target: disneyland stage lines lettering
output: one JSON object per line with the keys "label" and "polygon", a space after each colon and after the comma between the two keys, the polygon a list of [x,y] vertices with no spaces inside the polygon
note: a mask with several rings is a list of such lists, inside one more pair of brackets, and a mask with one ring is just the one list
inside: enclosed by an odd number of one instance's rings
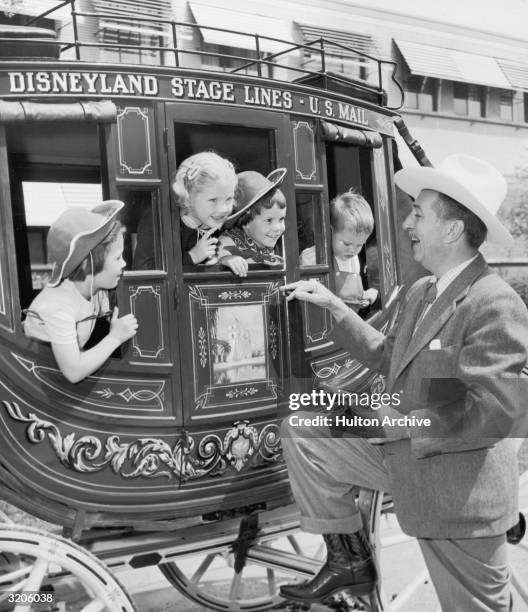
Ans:
{"label": "disneyland stage lines lettering", "polygon": [[365,110],[361,108],[355,107],[347,103],[338,102],[339,115],[338,118],[344,120],[368,126],[368,120],[366,117]]}
{"label": "disneyland stage lines lettering", "polygon": [[174,97],[180,98],[204,100],[213,100],[227,102],[235,102],[234,84],[225,82],[215,81],[206,81],[201,79],[174,77],[171,80],[171,90]]}
{"label": "disneyland stage lines lettering", "polygon": [[278,89],[266,87],[249,85],[244,85],[244,103],[251,105],[255,105],[290,110],[293,106],[293,101],[291,92],[285,91]]}
{"label": "disneyland stage lines lettering", "polygon": [[35,72],[9,72],[10,93],[70,93],[132,95],[158,96],[158,80],[153,76],[145,75],[116,73],[112,74],[93,72],[78,72],[39,71]]}

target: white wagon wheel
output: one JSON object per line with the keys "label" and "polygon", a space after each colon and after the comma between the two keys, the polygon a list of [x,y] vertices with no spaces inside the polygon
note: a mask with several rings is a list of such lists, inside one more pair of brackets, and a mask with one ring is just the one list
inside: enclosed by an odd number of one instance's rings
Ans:
{"label": "white wagon wheel", "polygon": [[[68,605],[68,611],[83,612],[134,612],[135,608],[131,600],[122,587],[100,560],[86,550],[66,539],[39,529],[19,526],[15,524],[0,524],[0,610],[10,610],[14,612],[30,612],[32,608],[26,597],[20,597],[23,593],[40,591],[44,587],[52,586],[54,594],[55,604],[63,598],[75,596],[75,602]],[[17,592],[19,595],[17,604],[8,603]]]}

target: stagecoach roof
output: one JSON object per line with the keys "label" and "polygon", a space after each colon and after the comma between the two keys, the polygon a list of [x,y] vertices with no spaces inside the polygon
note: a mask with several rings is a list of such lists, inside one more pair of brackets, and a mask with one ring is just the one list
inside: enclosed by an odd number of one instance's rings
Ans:
{"label": "stagecoach roof", "polygon": [[407,64],[410,71],[413,74],[494,87],[504,89],[511,89],[528,88],[528,65],[498,58],[492,56],[463,52],[458,50],[395,39],[395,42]]}

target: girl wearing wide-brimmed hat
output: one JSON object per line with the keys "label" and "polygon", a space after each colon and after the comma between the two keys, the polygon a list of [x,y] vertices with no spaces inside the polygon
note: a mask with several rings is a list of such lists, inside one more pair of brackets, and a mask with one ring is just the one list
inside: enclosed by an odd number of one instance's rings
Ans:
{"label": "girl wearing wide-brimmed hat", "polygon": [[284,195],[278,188],[284,177],[287,169],[279,168],[265,176],[255,171],[245,171],[238,174],[237,201],[237,209],[226,221],[224,227],[229,228],[222,233],[219,239],[223,253],[228,253],[220,258],[220,263],[227,265],[239,276],[246,276],[249,263],[262,263],[275,266],[284,264],[282,257],[276,253],[276,245],[285,230],[286,202]]}
{"label": "girl wearing wide-brimmed hat", "polygon": [[[116,200],[108,200],[92,209],[72,208],[63,212],[50,228],[47,238],[48,260],[53,266],[49,282],[35,298],[28,309],[24,327],[26,335],[50,343],[59,368],[66,378],[73,383],[78,382],[91,374],[101,366],[118,346],[136,334],[137,320],[131,313],[119,318],[117,307],[110,313],[108,291],[116,287],[126,264],[123,258],[123,240],[124,228],[116,218],[124,204]],[[83,350],[92,332],[97,318],[105,315],[111,316],[109,333],[97,344],[88,350]]]}

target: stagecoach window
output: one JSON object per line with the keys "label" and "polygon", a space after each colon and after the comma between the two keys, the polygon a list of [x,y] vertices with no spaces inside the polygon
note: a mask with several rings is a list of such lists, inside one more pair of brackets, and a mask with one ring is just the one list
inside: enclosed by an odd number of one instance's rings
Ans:
{"label": "stagecoach window", "polygon": [[163,268],[161,254],[160,227],[158,219],[157,193],[143,190],[129,190],[121,189],[118,196],[126,205],[121,216],[121,220],[126,227],[124,257],[127,262],[127,270],[158,270]]}
{"label": "stagecoach window", "polygon": [[51,267],[47,262],[46,236],[52,222],[67,208],[78,206],[90,208],[100,203],[102,199],[102,190],[100,184],[81,183],[66,183],[23,181],[22,188],[29,252],[31,275],[31,285],[33,290],[41,290],[49,278]]}
{"label": "stagecoach window", "polygon": [[198,124],[174,123],[174,130],[176,149],[177,166],[189,156],[202,151],[214,151],[232,162],[237,172],[249,170],[254,170],[266,175],[277,167],[275,151],[276,149],[274,135],[272,130],[244,125],[222,124]]}
{"label": "stagecoach window", "polygon": [[299,259],[301,267],[305,267],[320,264],[326,264],[325,240],[323,231],[324,223],[321,195],[317,193],[298,192],[296,197],[297,226],[299,241]]}

